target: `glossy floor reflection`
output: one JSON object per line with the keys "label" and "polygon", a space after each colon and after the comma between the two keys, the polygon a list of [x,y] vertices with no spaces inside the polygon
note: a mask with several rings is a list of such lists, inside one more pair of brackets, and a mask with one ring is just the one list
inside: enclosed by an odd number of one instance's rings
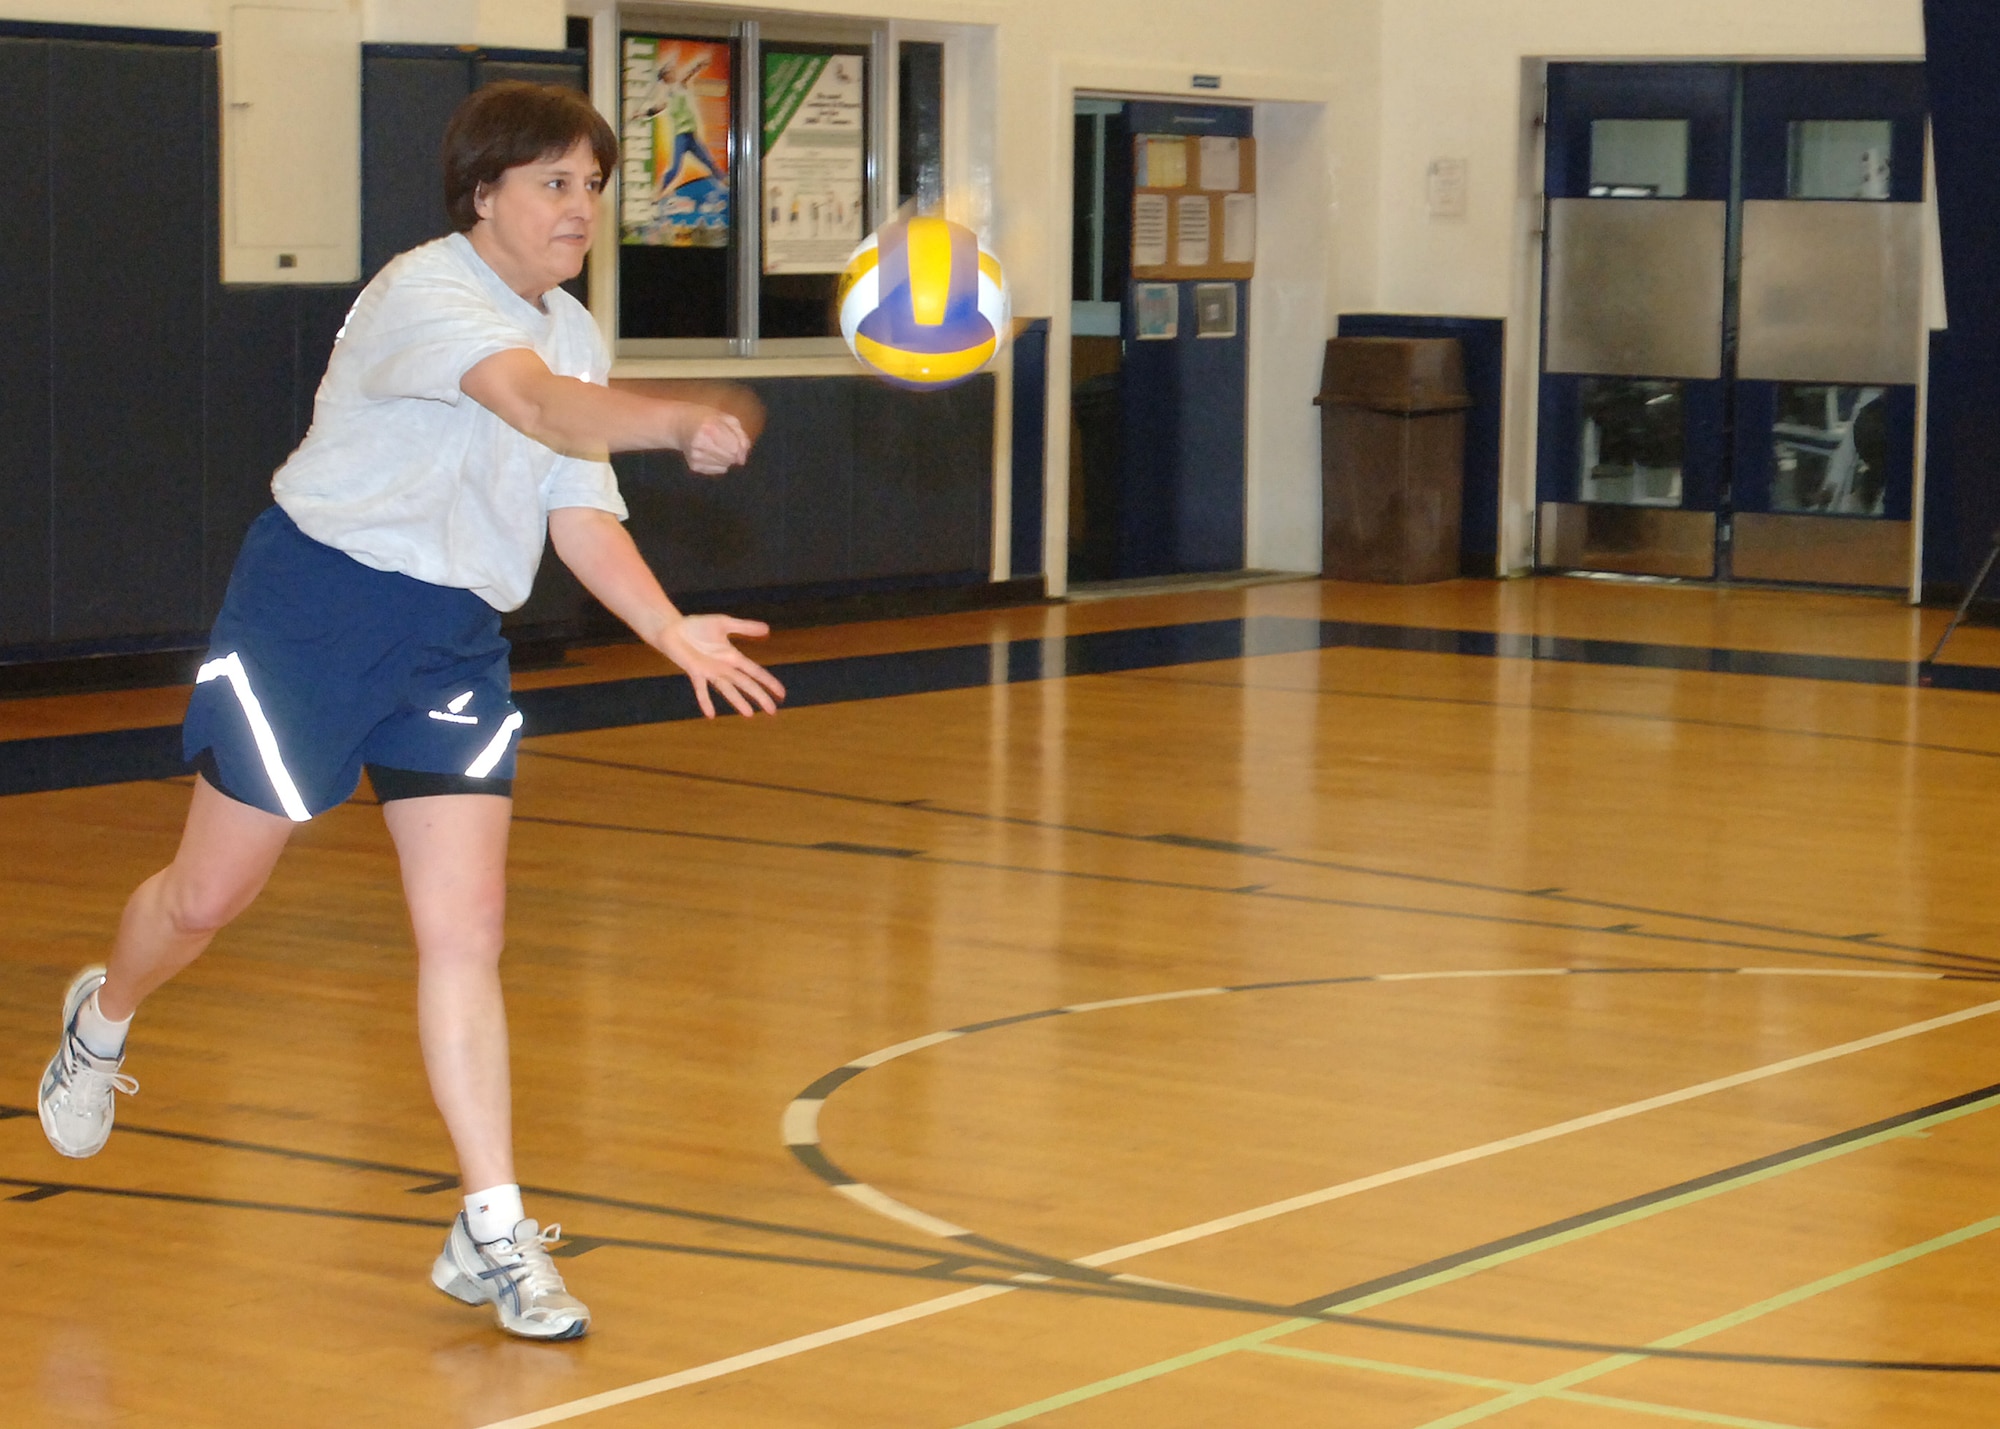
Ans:
{"label": "glossy floor reflection", "polygon": [[[1521,1424],[1987,1425],[1992,1419],[2000,1257],[1991,1187],[2000,1164],[2000,957],[1989,912],[2000,741],[1993,695],[1897,682],[1944,618],[1870,600],[1551,581],[1394,591],[1306,583],[779,635],[797,706],[773,722],[677,720],[679,694],[627,647],[530,680],[543,720],[520,765],[508,971],[522,1164],[533,1211],[570,1232],[567,1273],[598,1319],[579,1346],[513,1344],[423,1282],[455,1192],[415,1052],[408,940],[380,815],[360,801],[303,829],[265,898],[141,1015],[130,1068],[144,1084],[103,1156],[62,1162],[28,1114],[0,1119],[0,1193],[10,1284],[34,1307],[0,1358],[0,1424],[596,1425]],[[161,777],[0,798],[0,1024],[8,1034],[0,1107],[27,1110],[67,973],[97,953],[125,892],[169,850],[186,789]],[[159,726],[173,692],[0,705],[0,732],[19,741]],[[1951,659],[1975,667],[2000,652],[1992,631],[1967,631]]]}

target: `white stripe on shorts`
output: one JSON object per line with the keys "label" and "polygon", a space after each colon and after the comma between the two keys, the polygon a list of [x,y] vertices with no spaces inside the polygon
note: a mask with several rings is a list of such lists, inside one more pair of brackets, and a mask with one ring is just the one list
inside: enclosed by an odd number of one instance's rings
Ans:
{"label": "white stripe on shorts", "polygon": [[243,709],[259,754],[285,813],[295,822],[308,822],[311,816],[281,758],[276,737],[251,687],[240,656],[234,652],[202,664],[196,676],[197,685],[226,675]]}
{"label": "white stripe on shorts", "polygon": [[495,736],[466,771],[466,777],[479,778],[487,777],[503,757],[511,737],[523,725],[523,715],[517,710],[508,716]]}

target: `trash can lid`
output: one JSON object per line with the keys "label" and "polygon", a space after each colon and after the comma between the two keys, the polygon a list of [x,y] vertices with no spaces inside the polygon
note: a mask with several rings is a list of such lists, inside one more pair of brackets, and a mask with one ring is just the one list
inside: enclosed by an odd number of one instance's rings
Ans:
{"label": "trash can lid", "polygon": [[1461,344],[1454,338],[1347,337],[1330,339],[1326,345],[1321,390],[1315,405],[1361,406],[1384,411],[1407,412],[1462,410],[1471,405],[1465,386]]}

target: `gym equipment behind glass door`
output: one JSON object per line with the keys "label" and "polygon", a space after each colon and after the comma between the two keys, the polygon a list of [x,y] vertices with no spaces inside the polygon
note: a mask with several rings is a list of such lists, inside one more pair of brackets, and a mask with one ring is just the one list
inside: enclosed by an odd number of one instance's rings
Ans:
{"label": "gym equipment behind glass door", "polygon": [[1550,67],[1547,154],[1548,199],[1539,472],[1539,565],[1545,568],[1881,587],[1906,586],[1911,564],[1916,395],[1922,362],[1921,274],[1925,96],[1919,64],[1559,65]]}

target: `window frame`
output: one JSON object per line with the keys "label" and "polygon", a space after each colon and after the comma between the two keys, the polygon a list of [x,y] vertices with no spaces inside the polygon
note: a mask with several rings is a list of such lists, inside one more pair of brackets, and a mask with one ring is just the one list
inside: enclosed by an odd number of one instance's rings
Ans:
{"label": "window frame", "polygon": [[[759,333],[763,245],[761,122],[764,48],[788,44],[848,46],[865,51],[868,64],[864,231],[874,231],[894,209],[897,168],[895,120],[897,57],[890,21],[652,3],[593,5],[593,99],[606,115],[622,116],[622,38],[627,32],[712,36],[734,42],[738,56],[730,157],[732,196],[758,195],[748,212],[737,200],[732,217],[734,272],[733,313],[736,337],[624,337],[618,277],[618,195],[612,193],[607,281],[592,286],[595,303],[609,305],[597,312],[616,359],[806,357],[844,355],[847,346],[839,336],[766,338]],[[608,67],[594,51],[607,38],[614,55]]]}

